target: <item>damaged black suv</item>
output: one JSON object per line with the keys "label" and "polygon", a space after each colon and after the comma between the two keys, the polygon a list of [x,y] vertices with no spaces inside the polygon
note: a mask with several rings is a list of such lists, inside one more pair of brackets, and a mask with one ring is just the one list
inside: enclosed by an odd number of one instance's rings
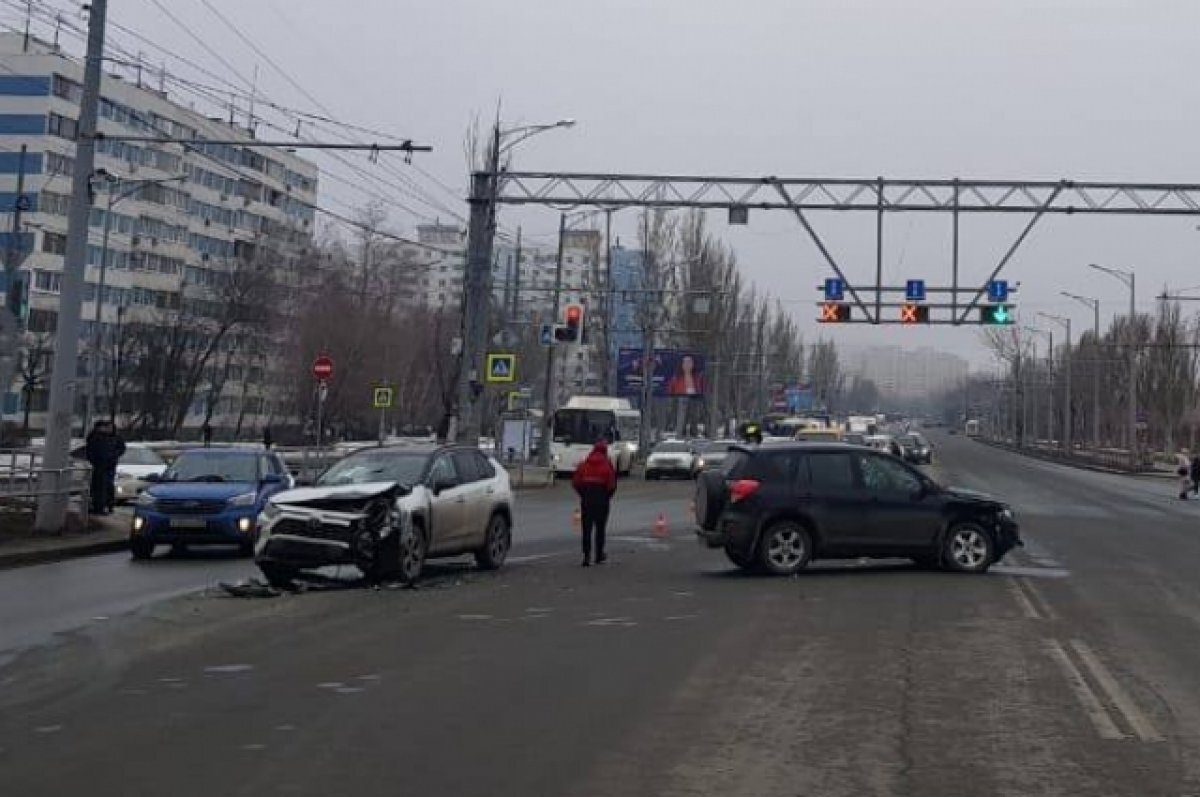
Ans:
{"label": "damaged black suv", "polygon": [[699,538],[709,547],[723,548],[728,558],[741,568],[779,575],[794,574],[814,559],[867,558],[909,558],[922,565],[981,574],[1022,541],[1011,509],[1003,502],[979,493],[941,486],[925,474],[890,454],[839,443],[795,443],[732,449],[722,470],[702,473],[697,483],[695,504]]}

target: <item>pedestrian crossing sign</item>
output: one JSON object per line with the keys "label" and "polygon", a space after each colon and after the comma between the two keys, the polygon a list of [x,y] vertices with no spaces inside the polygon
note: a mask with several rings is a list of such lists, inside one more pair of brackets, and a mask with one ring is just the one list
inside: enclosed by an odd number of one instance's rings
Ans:
{"label": "pedestrian crossing sign", "polygon": [[487,382],[492,383],[511,383],[516,381],[516,354],[488,354],[487,359]]}
{"label": "pedestrian crossing sign", "polygon": [[392,408],[394,392],[392,387],[375,387],[373,390],[373,405],[375,409],[389,409]]}

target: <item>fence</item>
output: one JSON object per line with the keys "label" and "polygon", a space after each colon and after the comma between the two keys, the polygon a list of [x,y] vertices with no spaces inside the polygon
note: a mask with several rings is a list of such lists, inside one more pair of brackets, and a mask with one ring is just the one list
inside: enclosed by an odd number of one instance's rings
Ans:
{"label": "fence", "polygon": [[43,466],[42,453],[40,449],[0,449],[0,503],[11,506],[32,505],[39,497],[64,493],[77,502],[76,511],[86,516],[90,497],[91,468],[86,462],[75,461],[63,469],[51,469]]}
{"label": "fence", "polygon": [[1141,472],[1158,470],[1155,465],[1157,459],[1153,451],[1141,451],[1137,465],[1133,465],[1129,451],[1125,449],[1108,448],[1092,449],[1076,447],[1069,450],[1048,441],[1033,441],[1027,440],[1021,443],[1010,438],[980,437],[979,440],[984,443],[1042,459],[1082,466],[1122,472]]}

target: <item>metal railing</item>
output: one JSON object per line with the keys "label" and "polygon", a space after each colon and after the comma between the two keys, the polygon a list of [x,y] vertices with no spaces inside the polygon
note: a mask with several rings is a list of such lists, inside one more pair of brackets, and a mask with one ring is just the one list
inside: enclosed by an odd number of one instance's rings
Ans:
{"label": "metal railing", "polygon": [[77,509],[81,514],[87,514],[90,497],[91,467],[85,462],[77,461],[65,468],[51,469],[43,466],[43,456],[40,449],[0,449],[0,503],[33,503],[41,496],[66,494],[69,500],[76,500],[79,505]]}

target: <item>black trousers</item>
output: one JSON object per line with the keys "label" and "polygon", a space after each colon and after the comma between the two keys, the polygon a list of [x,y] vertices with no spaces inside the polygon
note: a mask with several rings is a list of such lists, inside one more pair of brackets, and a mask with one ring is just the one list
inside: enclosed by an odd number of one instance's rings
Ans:
{"label": "black trousers", "polygon": [[593,546],[593,533],[595,538],[595,549],[597,557],[603,556],[605,551],[606,535],[606,528],[609,512],[609,505],[607,501],[602,503],[584,501],[581,508],[582,532],[582,551],[585,557],[590,557]]}
{"label": "black trousers", "polygon": [[115,497],[115,488],[114,484],[115,468],[94,465],[92,469],[90,489],[91,495],[91,508],[93,513],[106,511],[112,507]]}

